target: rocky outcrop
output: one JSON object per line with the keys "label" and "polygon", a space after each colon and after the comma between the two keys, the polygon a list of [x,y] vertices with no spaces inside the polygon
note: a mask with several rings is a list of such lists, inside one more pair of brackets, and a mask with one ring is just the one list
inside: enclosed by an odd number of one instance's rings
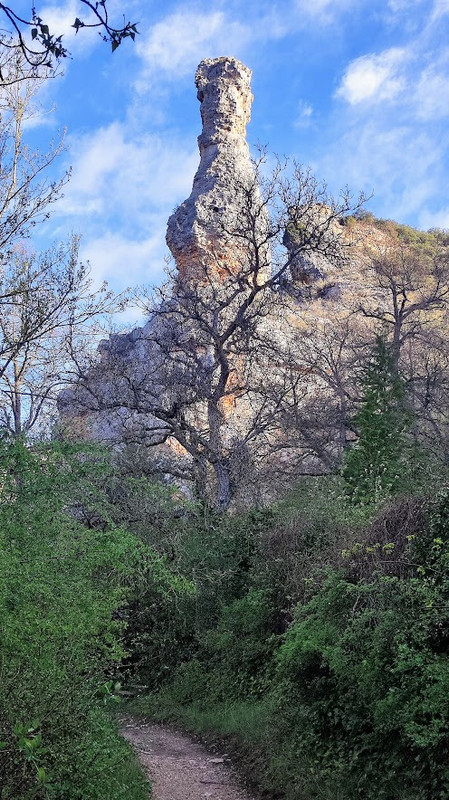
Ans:
{"label": "rocky outcrop", "polygon": [[302,473],[333,469],[347,441],[350,420],[357,398],[356,367],[384,316],[390,325],[391,289],[382,259],[389,257],[394,228],[349,216],[325,196],[301,178],[299,193],[281,191],[277,196],[283,209],[275,221],[268,221],[245,136],[251,109],[250,70],[232,57],[202,60],[195,77],[203,126],[198,140],[200,160],[191,193],[168,220],[167,242],[174,259],[173,281],[145,325],[126,334],[112,336],[102,344],[95,362],[82,384],[61,394],[59,405],[62,420],[76,436],[147,448],[154,472],[174,478],[178,483],[191,478],[206,496],[210,486],[216,486],[217,507],[225,508],[232,491],[239,502],[264,501]]}
{"label": "rocky outcrop", "polygon": [[203,60],[198,67],[195,78],[203,126],[198,142],[201,162],[194,178],[191,196],[181,204],[168,220],[166,241],[176,263],[180,281],[223,280],[241,269],[245,253],[237,244],[232,232],[239,220],[240,213],[247,200],[257,189],[246,136],[246,126],[249,121],[253,96],[250,89],[251,71],[234,57]]}
{"label": "rocky outcrop", "polygon": [[[171,292],[144,327],[121,335],[114,335],[102,343],[97,360],[83,384],[60,395],[59,409],[63,420],[77,435],[111,442],[148,444],[160,472],[182,477],[205,449],[218,437],[220,456],[238,481],[242,463],[246,470],[241,482],[248,482],[248,462],[261,464],[272,443],[265,424],[265,407],[271,403],[260,390],[271,380],[283,385],[283,369],[275,376],[273,363],[267,355],[259,354],[250,337],[257,328],[260,343],[269,349],[275,340],[284,338],[285,317],[296,311],[269,288],[252,299],[251,313],[245,317],[245,299],[256,286],[263,287],[271,271],[269,245],[260,245],[256,259],[250,235],[241,237],[246,224],[256,240],[267,243],[266,227],[269,223],[261,198],[245,135],[253,98],[250,87],[251,70],[232,57],[202,60],[194,77],[201,106],[202,131],[198,139],[200,161],[189,198],[183,202],[168,220],[167,241],[176,265]],[[326,263],[316,276],[310,269],[306,282],[299,266],[292,261],[291,270],[295,282],[304,284],[325,276]],[[238,322],[235,335],[225,339],[226,315],[238,315],[240,306],[244,323]],[[252,437],[252,452],[247,446],[246,435],[252,424],[262,440],[256,444],[257,435]],[[189,427],[195,430],[185,439],[194,443],[190,449],[179,444]],[[223,385],[218,400],[210,402],[224,373]],[[294,235],[284,242],[295,249]],[[170,434],[176,423],[178,440]]]}

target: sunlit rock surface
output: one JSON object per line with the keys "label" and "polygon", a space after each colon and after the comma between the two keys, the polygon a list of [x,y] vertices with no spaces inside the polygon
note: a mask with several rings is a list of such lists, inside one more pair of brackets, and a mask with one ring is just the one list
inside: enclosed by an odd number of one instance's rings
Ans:
{"label": "sunlit rock surface", "polygon": [[182,203],[168,220],[166,240],[182,280],[202,281],[206,278],[221,278],[240,269],[243,254],[237,247],[236,240],[226,235],[226,231],[234,227],[245,199],[245,193],[254,183],[255,178],[246,137],[246,126],[249,121],[253,96],[250,89],[251,71],[239,61],[230,57],[203,60],[197,69],[195,79],[203,126],[198,142],[200,157],[200,163],[194,179],[190,197]]}

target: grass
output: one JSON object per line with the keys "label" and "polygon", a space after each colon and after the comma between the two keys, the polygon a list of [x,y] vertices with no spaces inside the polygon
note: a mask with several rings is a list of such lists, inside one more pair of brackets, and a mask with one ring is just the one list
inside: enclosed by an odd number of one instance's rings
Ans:
{"label": "grass", "polygon": [[127,704],[127,710],[138,715],[147,716],[156,722],[177,724],[181,725],[184,729],[201,736],[216,734],[223,737],[238,736],[241,741],[254,743],[255,739],[264,741],[269,725],[270,710],[264,702],[252,703],[235,702],[204,706],[202,702],[197,701],[188,705],[172,704],[168,695],[160,694],[134,699]]}

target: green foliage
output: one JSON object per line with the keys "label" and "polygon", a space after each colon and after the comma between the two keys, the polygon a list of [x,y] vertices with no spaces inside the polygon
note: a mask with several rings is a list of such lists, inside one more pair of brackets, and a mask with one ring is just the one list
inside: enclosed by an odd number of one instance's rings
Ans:
{"label": "green foliage", "polygon": [[437,245],[447,246],[448,242],[448,231],[444,229],[432,228],[427,231],[420,230],[416,228],[390,220],[376,218],[373,213],[363,208],[355,212],[355,213],[344,218],[344,223],[353,225],[354,221],[361,222],[398,236],[405,244],[415,247],[421,253],[426,252],[432,249]]}
{"label": "green foliage", "polygon": [[405,403],[405,385],[395,369],[392,355],[384,340],[379,337],[371,360],[365,372],[362,383],[363,393],[361,404],[354,420],[359,436],[357,443],[347,453],[343,465],[342,474],[347,486],[348,494],[354,503],[368,503],[380,500],[404,488],[410,478],[413,459],[409,438],[412,416]]}
{"label": "green foliage", "polygon": [[100,707],[111,694],[111,680],[124,654],[122,643],[122,613],[133,576],[147,558],[143,547],[134,536],[119,528],[104,526],[88,529],[79,520],[82,501],[86,510],[93,496],[91,470],[100,468],[94,453],[64,450],[56,446],[29,449],[18,440],[13,443],[0,442],[0,737],[0,783],[4,800],[56,797],[60,800],[91,800],[127,798],[142,800],[146,795],[145,783],[128,752]]}
{"label": "green foliage", "polygon": [[305,601],[322,583],[330,563],[337,565],[341,563],[342,542],[348,543],[357,540],[363,527],[373,514],[373,508],[348,504],[344,483],[340,476],[317,477],[303,478],[296,488],[271,510],[271,514],[259,535],[253,562],[252,579],[259,587],[269,592],[276,609],[276,630],[282,633],[291,620],[291,611],[299,601]]}
{"label": "green foliage", "polygon": [[128,675],[138,674],[148,687],[155,688],[171,677],[174,669],[183,661],[191,657],[195,650],[194,628],[196,593],[194,584],[169,567],[166,558],[154,555],[134,583],[128,602],[125,641],[129,656],[124,663]]}
{"label": "green foliage", "polygon": [[278,709],[282,719],[282,734],[317,774],[330,777],[351,797],[422,800],[429,797],[446,797],[449,789],[447,693],[449,689],[449,669],[447,654],[435,646],[434,630],[442,612],[446,617],[449,609],[446,598],[420,578],[404,579],[379,575],[368,582],[352,584],[337,574],[331,576],[323,590],[299,612],[278,654],[279,682],[277,687]]}
{"label": "green foliage", "polygon": [[220,615],[222,607],[247,591],[254,540],[260,525],[259,515],[255,513],[239,518],[208,513],[201,505],[190,504],[173,496],[173,492],[161,486],[151,484],[141,477],[128,477],[115,483],[114,477],[110,498],[113,502],[112,513],[115,520],[131,526],[141,539],[157,550],[158,555],[153,554],[150,574],[135,582],[129,601],[126,641],[130,656],[126,663],[129,670],[139,673],[145,684],[153,688],[161,685],[172,677],[173,670],[195,655],[199,647],[202,634],[214,627]]}
{"label": "green foliage", "polygon": [[250,572],[259,534],[265,523],[263,513],[255,512],[234,517],[226,514],[210,513],[199,505],[196,514],[186,521],[182,539],[179,542],[176,560],[180,570],[194,581],[196,588],[195,628],[200,634],[214,627],[220,616],[222,608],[245,594],[250,584]]}
{"label": "green foliage", "polygon": [[[170,682],[165,681],[161,693],[138,705],[155,716],[175,720],[198,732],[231,736],[227,749],[237,742],[237,753],[263,788],[291,800],[304,796],[319,800],[358,800],[427,800],[449,796],[449,502],[447,488],[433,499],[397,497],[376,514],[373,506],[355,506],[344,499],[340,479],[306,480],[295,493],[257,520],[251,533],[244,578],[233,585],[234,600],[224,602],[225,591],[218,582],[215,611],[205,626],[195,627],[194,656],[177,667]],[[231,535],[237,550],[250,526],[247,516],[222,525],[225,537]],[[226,574],[226,557],[233,576],[237,553],[227,543],[210,564],[220,563],[220,574]],[[193,563],[199,551],[185,544]],[[207,571],[207,557],[202,555],[202,568]]]}
{"label": "green foliage", "polygon": [[200,637],[200,658],[207,667],[207,693],[216,699],[224,700],[228,698],[243,699],[250,696],[257,697],[267,689],[267,678],[266,671],[276,643],[276,638],[272,631],[273,608],[266,594],[252,587],[245,596],[236,600],[228,606],[223,607],[216,627]]}

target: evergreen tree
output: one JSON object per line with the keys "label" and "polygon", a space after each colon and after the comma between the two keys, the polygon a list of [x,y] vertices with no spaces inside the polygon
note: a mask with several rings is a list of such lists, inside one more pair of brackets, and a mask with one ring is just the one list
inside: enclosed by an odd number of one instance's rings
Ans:
{"label": "evergreen tree", "polygon": [[347,452],[342,471],[349,495],[354,502],[359,503],[371,502],[383,496],[392,494],[404,487],[411,470],[411,444],[409,434],[412,422],[412,414],[406,403],[405,383],[395,369],[393,356],[389,347],[382,337],[378,337],[372,356],[367,367],[362,381],[363,391],[360,407],[354,419],[359,438],[354,447]]}

